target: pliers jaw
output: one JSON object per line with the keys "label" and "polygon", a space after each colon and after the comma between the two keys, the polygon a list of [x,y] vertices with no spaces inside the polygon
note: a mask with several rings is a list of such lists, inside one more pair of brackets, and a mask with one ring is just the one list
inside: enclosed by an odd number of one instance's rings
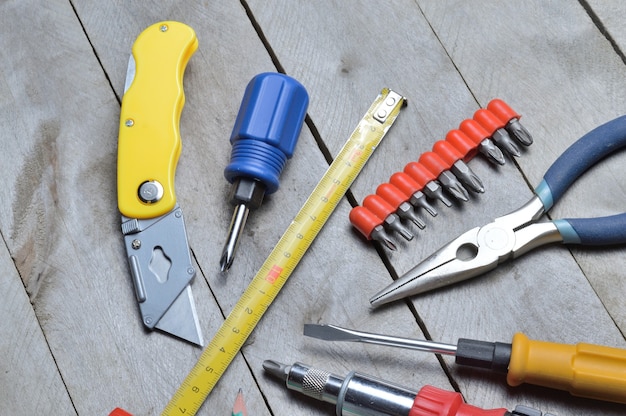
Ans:
{"label": "pliers jaw", "polygon": [[370,299],[370,303],[374,307],[409,296],[418,294],[449,285],[480,275],[495,268],[499,263],[518,256],[537,246],[561,240],[559,232],[551,222],[545,223],[526,225],[534,221],[544,213],[544,205],[538,197],[533,197],[530,201],[519,209],[499,218],[484,226],[471,229],[444,246]]}

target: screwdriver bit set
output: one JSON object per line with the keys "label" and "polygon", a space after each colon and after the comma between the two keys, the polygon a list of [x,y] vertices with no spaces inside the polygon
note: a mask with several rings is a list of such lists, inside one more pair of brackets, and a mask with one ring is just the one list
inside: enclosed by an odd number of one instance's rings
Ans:
{"label": "screwdriver bit set", "polygon": [[449,196],[459,201],[469,201],[468,189],[477,193],[485,192],[481,181],[466,163],[478,153],[482,154],[491,162],[501,166],[506,162],[503,152],[515,158],[521,155],[518,143],[528,147],[533,142],[532,135],[518,122],[521,116],[504,101],[500,99],[492,99],[487,106],[476,111],[471,119],[467,119],[460,123],[459,128],[451,130],[447,133],[445,139],[435,142],[431,151],[424,152],[417,161],[409,162],[401,172],[394,173],[387,182],[378,186],[375,193],[365,197],[361,206],[357,206],[352,209],[349,216],[352,225],[369,240],[373,240],[383,243],[389,250],[396,250],[396,245],[387,233],[396,232],[409,241],[415,237],[404,222],[409,221],[422,230],[426,224],[417,214],[416,210],[421,208],[434,217],[438,213],[428,200],[438,200],[448,207],[454,205]]}

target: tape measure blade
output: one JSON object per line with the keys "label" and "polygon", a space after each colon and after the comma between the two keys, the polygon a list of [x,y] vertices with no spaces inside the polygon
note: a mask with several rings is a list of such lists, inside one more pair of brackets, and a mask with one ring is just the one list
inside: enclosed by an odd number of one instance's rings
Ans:
{"label": "tape measure blade", "polygon": [[388,89],[383,89],[361,120],[348,140],[329,167],[234,307],[162,413],[163,416],[194,416],[246,341],[322,228],[396,118],[405,101],[400,95]]}

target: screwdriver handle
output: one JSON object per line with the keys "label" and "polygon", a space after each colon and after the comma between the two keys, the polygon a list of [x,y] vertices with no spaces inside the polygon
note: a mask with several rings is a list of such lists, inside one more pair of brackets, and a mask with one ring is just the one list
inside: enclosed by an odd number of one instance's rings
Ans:
{"label": "screwdriver handle", "polygon": [[457,392],[444,390],[428,385],[420,389],[416,397],[412,408],[408,416],[502,416],[511,414],[504,408],[485,410],[465,403],[461,394]]}
{"label": "screwdriver handle", "polygon": [[233,129],[230,140],[232,147],[231,160],[225,169],[224,175],[231,184],[238,178],[244,177],[259,181],[265,185],[265,193],[270,194],[276,191],[279,185],[279,178],[287,159],[292,157],[304,120],[309,100],[307,91],[298,81],[286,75],[278,73],[263,73],[255,76],[247,85]]}
{"label": "screwdriver handle", "polygon": [[527,383],[569,391],[572,395],[577,396],[621,403],[626,403],[626,350],[615,348],[582,343],[570,345],[531,340],[523,334],[517,332],[513,337],[511,358],[507,378],[508,385],[515,386]]}

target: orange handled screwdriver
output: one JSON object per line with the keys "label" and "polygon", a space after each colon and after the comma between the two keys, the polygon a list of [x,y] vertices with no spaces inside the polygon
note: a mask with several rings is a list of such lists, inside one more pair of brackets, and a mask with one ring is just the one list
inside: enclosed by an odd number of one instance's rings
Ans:
{"label": "orange handled screwdriver", "polygon": [[582,343],[571,345],[532,340],[520,333],[515,334],[511,343],[489,342],[461,338],[456,345],[375,334],[347,329],[331,325],[305,324],[304,335],[330,341],[348,341],[369,343],[417,350],[455,356],[456,364],[488,369],[507,374],[507,382],[511,387],[526,383],[567,391],[576,396],[626,404],[626,350],[603,346]]}

